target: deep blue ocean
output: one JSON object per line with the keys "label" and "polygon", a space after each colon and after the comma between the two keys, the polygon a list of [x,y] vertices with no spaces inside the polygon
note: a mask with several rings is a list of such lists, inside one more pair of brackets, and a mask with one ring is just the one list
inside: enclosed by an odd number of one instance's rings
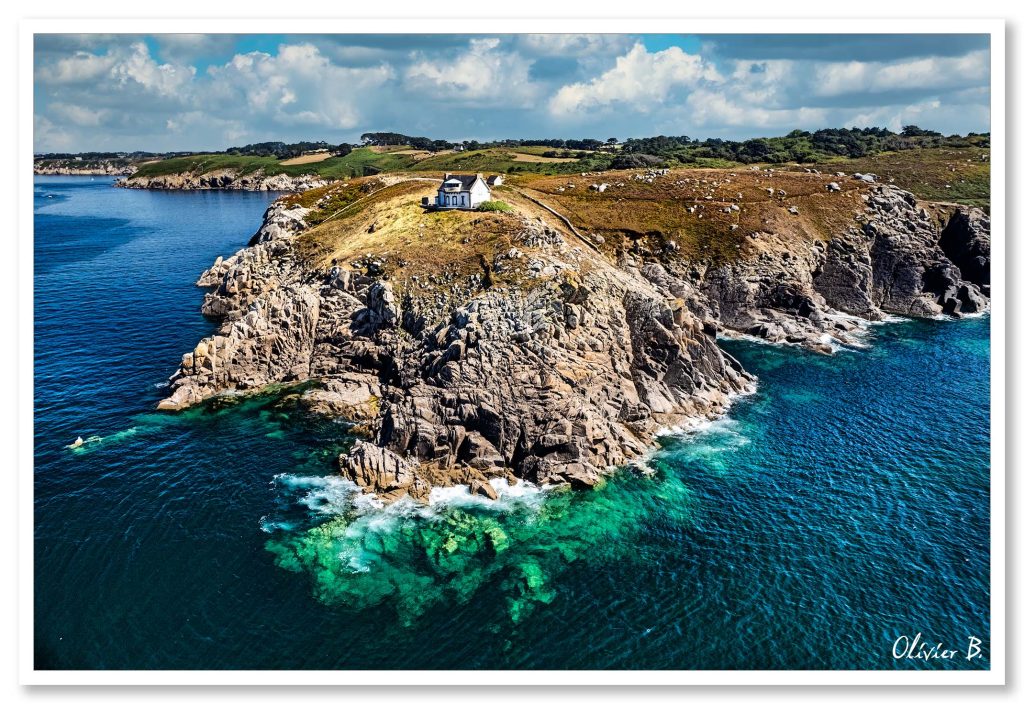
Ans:
{"label": "deep blue ocean", "polygon": [[[272,194],[231,192],[157,192],[115,189],[107,178],[37,177],[35,193],[35,666],[42,669],[319,668],[931,669],[989,667],[989,320],[907,321],[875,326],[868,347],[828,356],[739,341],[723,342],[759,379],[758,393],[738,401],[729,415],[690,435],[666,438],[646,474],[623,470],[599,490],[580,493],[511,486],[496,505],[449,490],[428,507],[400,504],[381,510],[331,473],[333,459],[348,440],[343,426],[296,416],[285,402],[269,396],[172,415],[153,411],[182,355],[214,327],[198,313],[203,294],[193,281],[219,255],[232,254],[255,232]],[[893,658],[894,641],[916,636],[960,651],[948,660]],[[971,636],[982,642],[982,657],[964,658]],[[85,446],[67,448],[80,435]]]}

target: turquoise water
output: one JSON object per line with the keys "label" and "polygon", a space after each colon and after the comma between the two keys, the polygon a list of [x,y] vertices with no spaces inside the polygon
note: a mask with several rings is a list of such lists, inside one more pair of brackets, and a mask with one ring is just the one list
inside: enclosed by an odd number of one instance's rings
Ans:
{"label": "turquoise water", "polygon": [[[343,426],[297,416],[285,398],[269,396],[172,415],[151,412],[182,353],[213,328],[197,311],[203,293],[192,282],[217,255],[236,251],[254,231],[271,196],[251,193],[162,193],[109,188],[109,179],[42,177],[36,179],[35,370],[35,663],[37,668],[985,668],[988,657],[934,661],[892,658],[893,641],[903,634],[963,650],[972,635],[987,644],[989,633],[989,320],[904,322],[874,327],[870,347],[829,357],[738,341],[722,343],[760,378],[758,394],[739,400],[728,417],[686,437],[666,438],[647,475],[624,470],[597,491],[577,493],[511,486],[496,505],[448,491],[427,508],[404,503],[381,510],[331,474],[332,459],[348,440]],[[79,435],[88,441],[76,451],[64,447]]]}

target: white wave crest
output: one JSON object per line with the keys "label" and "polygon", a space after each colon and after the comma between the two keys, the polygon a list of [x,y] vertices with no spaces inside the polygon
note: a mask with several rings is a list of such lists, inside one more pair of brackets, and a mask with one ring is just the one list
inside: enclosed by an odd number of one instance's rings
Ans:
{"label": "white wave crest", "polygon": [[128,428],[114,433],[108,436],[91,435],[83,439],[79,437],[73,443],[63,446],[67,449],[77,454],[92,452],[97,449],[103,444],[107,444],[127,439],[138,433],[138,427],[133,426]]}
{"label": "white wave crest", "polygon": [[428,500],[428,505],[435,508],[452,507],[478,507],[496,510],[504,510],[525,506],[539,506],[545,493],[550,487],[536,485],[523,479],[511,485],[505,478],[493,478],[488,481],[497,495],[497,499],[491,499],[485,496],[471,493],[469,486],[459,485],[447,487],[436,487],[431,490]]}
{"label": "white wave crest", "polygon": [[356,507],[363,492],[354,482],[339,476],[294,475],[285,473],[276,475],[272,482],[289,493],[302,493],[297,502],[314,512],[329,515],[342,515]]}
{"label": "white wave crest", "polygon": [[754,380],[748,387],[742,390],[729,392],[719,414],[711,417],[705,416],[694,416],[679,424],[659,427],[654,433],[655,437],[674,436],[684,436],[702,433],[713,427],[717,423],[727,419],[729,410],[737,400],[757,393],[758,384]]}
{"label": "white wave crest", "polygon": [[[511,484],[504,478],[491,479],[489,483],[497,495],[497,499],[491,499],[471,492],[469,486],[434,487],[425,503],[404,497],[387,505],[374,493],[366,493],[352,481],[338,476],[323,476],[283,473],[274,476],[271,485],[282,491],[292,507],[302,507],[312,514],[325,517],[348,516],[352,519],[350,530],[357,532],[381,532],[393,529],[397,523],[410,519],[433,519],[443,516],[446,511],[456,508],[473,508],[494,511],[507,511],[517,509],[539,509],[550,487],[541,487],[527,481],[521,481]],[[296,530],[300,527],[296,522],[264,515],[260,520],[261,530],[268,533],[278,530]]]}

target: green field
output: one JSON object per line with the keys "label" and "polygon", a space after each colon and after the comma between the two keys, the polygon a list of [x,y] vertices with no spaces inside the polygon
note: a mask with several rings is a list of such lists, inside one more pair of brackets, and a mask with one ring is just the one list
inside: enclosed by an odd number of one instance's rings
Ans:
{"label": "green field", "polygon": [[939,202],[953,202],[982,208],[988,210],[990,202],[990,165],[988,148],[936,148],[889,152],[853,159],[831,162],[827,168],[840,169],[850,173],[856,172],[875,173],[882,183],[892,179],[892,183],[913,193],[922,199]]}
{"label": "green field", "polygon": [[518,172],[548,174],[569,173],[606,168],[610,157],[603,154],[596,154],[583,161],[534,163],[517,160],[515,152],[507,149],[488,149],[460,152],[443,152],[418,161],[412,154],[394,153],[402,149],[382,151],[359,147],[344,157],[335,157],[309,164],[283,165],[277,158],[220,154],[206,154],[168,159],[143,165],[136,174],[142,178],[179,173],[206,173],[222,169],[234,170],[241,174],[249,174],[261,170],[268,175],[285,174],[291,175],[314,174],[329,178],[349,178],[394,171],[410,171],[433,172],[460,171],[513,173]]}
{"label": "green field", "polygon": [[[540,147],[494,148],[465,151],[445,151],[418,160],[414,154],[395,153],[407,149],[401,146],[385,150],[365,148],[355,149],[347,155],[309,164],[284,165],[274,157],[209,154],[175,158],[145,164],[139,168],[137,176],[147,177],[180,173],[205,173],[228,168],[244,175],[261,170],[268,175],[283,174],[293,175],[313,174],[332,179],[345,179],[391,172],[417,172],[435,175],[450,172],[521,174],[526,177],[568,175],[606,170],[613,156],[607,153],[592,152],[583,160],[561,161],[523,161],[517,154],[539,155],[548,150]],[[813,166],[822,171],[868,172],[878,175],[880,182],[891,182],[927,200],[955,202],[985,208],[989,208],[990,178],[989,149],[976,147],[958,148],[939,147],[880,153],[855,159],[833,158]],[[747,170],[750,166],[718,158],[698,158],[694,163],[666,164],[675,168],[694,169],[709,168]],[[762,164],[780,170],[804,170],[803,164]]]}
{"label": "green field", "polygon": [[222,154],[205,154],[168,159],[143,165],[138,169],[137,176],[149,177],[181,173],[206,173],[223,169],[232,169],[243,175],[262,170],[267,175],[285,174],[289,175],[316,174],[329,178],[348,178],[362,176],[371,173],[408,169],[415,161],[410,155],[376,152],[366,148],[354,150],[344,157],[334,157],[318,162],[307,164],[285,165],[271,155],[266,157]]}

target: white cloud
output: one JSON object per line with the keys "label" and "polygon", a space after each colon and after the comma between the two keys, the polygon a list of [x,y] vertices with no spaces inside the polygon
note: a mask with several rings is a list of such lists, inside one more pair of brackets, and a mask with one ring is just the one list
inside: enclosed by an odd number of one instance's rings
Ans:
{"label": "white cloud", "polygon": [[100,125],[109,114],[109,111],[105,109],[92,109],[83,105],[58,102],[54,102],[49,105],[49,109],[50,113],[71,123],[78,126],[94,127]]}
{"label": "white cloud", "polygon": [[172,62],[183,64],[189,64],[201,57],[213,54],[226,54],[230,52],[235,40],[234,36],[219,34],[192,34],[180,33],[178,34],[162,34],[156,36],[156,41],[159,46],[161,56]]}
{"label": "white cloud", "polygon": [[516,52],[501,50],[501,40],[497,38],[470,39],[468,49],[450,58],[427,59],[422,53],[414,55],[414,63],[406,69],[404,86],[415,92],[466,105],[510,105],[529,106],[538,94],[538,88],[529,78],[530,61]]}
{"label": "white cloud", "polygon": [[618,54],[629,49],[635,42],[635,38],[629,35],[613,34],[526,34],[519,37],[519,44],[524,50],[537,55],[545,56],[576,57],[607,53]]}
{"label": "white cloud", "polygon": [[248,136],[248,130],[241,119],[216,117],[206,112],[196,110],[176,114],[168,118],[165,123],[167,131],[177,134],[189,134],[201,130],[214,130],[226,144],[235,144],[239,140]]}
{"label": "white cloud", "polygon": [[361,116],[357,107],[366,97],[366,93],[392,80],[396,74],[389,64],[353,68],[335,65],[312,44],[281,45],[277,56],[259,52],[235,55],[226,65],[209,68],[210,85],[207,92],[221,109],[243,105],[249,112],[266,117],[281,125],[307,125],[349,130],[359,124]]}
{"label": "white cloud", "polygon": [[677,87],[694,87],[705,81],[715,82],[721,79],[714,67],[699,55],[685,53],[676,46],[651,54],[641,43],[636,43],[628,53],[616,59],[615,67],[586,83],[575,83],[561,87],[549,102],[549,110],[554,114],[560,116],[617,105],[640,112],[647,112],[666,101]]}
{"label": "white cloud", "polygon": [[83,51],[77,51],[70,56],[60,59],[50,66],[43,67],[37,71],[37,80],[43,83],[52,84],[68,84],[94,80],[109,72],[119,59],[113,54],[98,55]]}
{"label": "white cloud", "polygon": [[805,88],[802,84],[807,74],[797,62],[789,60],[765,60],[761,61],[739,60],[735,64],[728,80],[729,91],[734,94],[742,94],[744,102],[765,107],[774,108],[791,105],[794,97],[804,95]]}
{"label": "white cloud", "polygon": [[73,136],[66,131],[58,127],[49,119],[45,116],[36,114],[33,121],[33,140],[34,150],[38,152],[71,150],[75,148]]}
{"label": "white cloud", "polygon": [[820,108],[799,107],[795,108],[770,108],[762,106],[748,96],[738,100],[729,96],[725,91],[718,90],[698,89],[689,94],[686,100],[686,112],[695,125],[710,127],[721,126],[738,127],[736,126],[788,130],[798,127],[809,127],[824,126],[827,122],[828,111]]}
{"label": "white cloud", "polygon": [[883,126],[895,131],[900,131],[905,125],[922,123],[926,124],[930,122],[929,118],[944,107],[942,101],[937,98],[904,106],[896,106],[888,105],[857,113],[845,121],[844,127]]}
{"label": "white cloud", "polygon": [[[360,132],[384,129],[448,139],[581,135],[581,126],[622,137],[663,133],[742,138],[839,125],[902,127],[910,123],[950,132],[986,130],[989,118],[988,52],[906,59],[854,61],[708,58],[711,54],[689,54],[676,47],[651,52],[629,35],[540,34],[424,41],[351,44],[341,39],[309,38],[277,46],[272,52],[231,53],[238,37],[195,35],[41,35],[35,39],[36,148],[53,150],[122,149],[214,149],[268,139],[354,141]],[[191,64],[198,60],[214,64],[198,74]]]}
{"label": "white cloud", "polygon": [[975,51],[959,57],[930,57],[890,63],[853,61],[824,64],[818,68],[815,83],[815,93],[820,96],[833,96],[861,92],[879,92],[896,90],[929,89],[972,86],[989,82],[989,55],[987,51]]}
{"label": "white cloud", "polygon": [[152,58],[146,45],[140,42],[132,45],[128,55],[119,59],[110,70],[111,77],[122,85],[134,82],[151,92],[163,96],[173,96],[190,84],[196,73],[193,67],[166,63],[160,64]]}
{"label": "white cloud", "polygon": [[125,46],[115,45],[104,54],[95,54],[84,51],[77,51],[72,55],[37,69],[37,79],[40,83],[82,87],[88,91],[111,92],[136,86],[159,96],[172,96],[188,86],[195,75],[195,68],[167,63],[161,64],[152,58],[146,45],[140,41]]}

